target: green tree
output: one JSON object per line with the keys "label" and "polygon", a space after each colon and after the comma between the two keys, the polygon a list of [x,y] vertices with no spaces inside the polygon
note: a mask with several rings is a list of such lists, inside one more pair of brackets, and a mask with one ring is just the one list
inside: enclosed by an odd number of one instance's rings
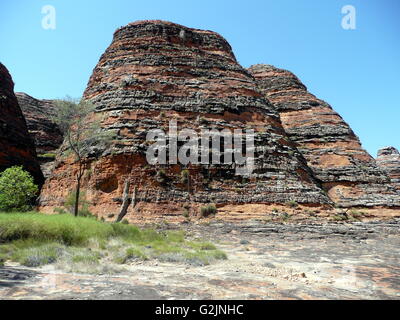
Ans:
{"label": "green tree", "polygon": [[38,193],[38,186],[34,184],[34,180],[32,176],[20,166],[13,166],[0,173],[0,210],[5,211],[27,211],[30,209],[33,202]]}
{"label": "green tree", "polygon": [[95,158],[101,155],[106,148],[111,143],[113,135],[109,132],[102,130],[101,123],[97,118],[95,111],[95,106],[85,99],[78,100],[67,97],[65,100],[60,100],[56,101],[57,110],[57,114],[53,117],[53,121],[57,124],[63,133],[65,138],[64,143],[65,148],[73,153],[78,164],[78,168],[76,176],[76,180],[75,197],[73,214],[78,217],[81,187],[81,181],[86,169],[88,158]]}

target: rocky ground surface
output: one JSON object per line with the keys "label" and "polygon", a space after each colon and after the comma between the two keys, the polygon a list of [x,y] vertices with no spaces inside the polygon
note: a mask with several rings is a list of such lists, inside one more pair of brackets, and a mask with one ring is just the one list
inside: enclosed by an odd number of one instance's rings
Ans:
{"label": "rocky ground surface", "polygon": [[[0,299],[400,299],[400,218],[390,221],[317,224],[311,221],[299,224],[260,223],[255,221],[233,224],[218,222],[184,225],[189,237],[211,239],[228,254],[228,260],[220,261],[207,266],[194,266],[182,264],[163,263],[155,261],[137,262],[127,266],[122,273],[94,275],[65,273],[50,267],[35,269],[9,264],[0,268]],[[165,225],[161,228],[177,228],[172,225]]]}

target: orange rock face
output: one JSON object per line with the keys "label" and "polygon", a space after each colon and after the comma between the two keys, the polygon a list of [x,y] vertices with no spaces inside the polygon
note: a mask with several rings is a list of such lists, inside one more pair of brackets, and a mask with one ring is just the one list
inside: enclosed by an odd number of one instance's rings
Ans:
{"label": "orange rock face", "polygon": [[[176,214],[182,215],[185,210],[197,211],[199,206],[209,203],[215,203],[219,206],[250,203],[284,203],[292,201],[311,206],[327,205],[331,203],[302,156],[283,129],[279,115],[274,107],[259,90],[252,76],[238,64],[230,46],[226,40],[214,32],[194,29],[163,21],[143,21],[130,24],[116,31],[112,42],[100,59],[89,81],[84,97],[96,105],[97,114],[103,117],[102,127],[117,135],[112,147],[100,151],[101,157],[87,159],[88,170],[84,180],[84,187],[92,204],[91,209],[100,216],[108,217],[116,213],[120,207],[123,187],[126,180],[131,180],[131,194],[136,186],[138,205],[128,211],[130,217]],[[235,167],[227,164],[151,165],[146,161],[146,151],[150,145],[145,136],[151,129],[162,129],[167,133],[171,119],[176,122],[179,130],[186,128],[198,132],[202,129],[254,130],[255,169],[250,177],[235,176]],[[54,173],[46,182],[41,197],[42,210],[50,212],[56,207],[61,206],[66,195],[73,187],[77,166],[72,160],[59,157]],[[186,169],[189,173],[187,178],[183,173]]]}
{"label": "orange rock face", "polygon": [[43,185],[44,179],[37,158],[33,139],[29,135],[25,119],[22,113],[16,97],[14,93],[14,84],[10,75],[6,67],[0,63],[0,172],[12,166],[18,165],[22,165],[24,169],[30,172],[38,185]]}
{"label": "orange rock face", "polygon": [[256,65],[249,68],[250,73],[254,76],[258,83],[259,88],[276,108],[280,115],[284,129],[306,159],[309,166],[320,181],[332,200],[338,204],[347,207],[355,206],[372,207],[378,206],[395,207],[400,207],[400,196],[392,186],[386,173],[377,167],[375,161],[362,147],[358,138],[339,114],[334,111],[330,105],[312,95],[296,76],[290,72],[268,65]]}

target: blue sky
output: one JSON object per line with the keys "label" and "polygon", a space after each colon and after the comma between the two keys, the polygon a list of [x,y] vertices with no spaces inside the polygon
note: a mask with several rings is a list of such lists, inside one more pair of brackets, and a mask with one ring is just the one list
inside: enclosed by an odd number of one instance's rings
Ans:
{"label": "blue sky", "polygon": [[[13,77],[16,91],[22,91],[38,98],[59,98],[69,95],[78,97],[82,95],[90,75],[100,56],[111,42],[113,33],[117,28],[135,20],[152,19],[168,20],[191,27],[216,31],[229,41],[239,62],[245,67],[258,63],[267,63],[293,71],[314,94],[330,103],[352,127],[361,140],[364,146],[374,157],[378,148],[389,145],[400,148],[400,0],[390,0],[212,0],[195,1],[191,0],[115,0],[111,1],[93,0],[0,0],[0,61],[6,65]],[[344,5],[352,5],[356,8],[357,30],[344,30],[341,26],[342,15],[341,10]],[[43,5],[52,5],[56,10],[56,30],[46,30],[42,28],[42,9]]]}

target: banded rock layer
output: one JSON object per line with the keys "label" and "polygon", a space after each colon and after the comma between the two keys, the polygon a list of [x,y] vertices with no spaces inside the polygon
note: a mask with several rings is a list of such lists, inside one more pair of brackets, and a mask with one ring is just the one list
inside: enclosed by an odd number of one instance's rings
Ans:
{"label": "banded rock layer", "polygon": [[[220,205],[240,203],[283,203],[290,201],[311,205],[329,204],[330,200],[321,189],[304,159],[287,136],[275,109],[257,88],[252,76],[238,64],[228,42],[217,33],[194,29],[163,21],[140,21],[126,26],[116,31],[112,42],[100,59],[89,81],[84,97],[96,105],[98,113],[105,119],[102,124],[104,129],[113,131],[117,137],[112,148],[104,150],[99,160],[90,162],[90,175],[84,182],[95,208],[96,213],[103,214],[116,211],[125,180],[130,178],[131,188],[138,187],[138,198],[144,203],[178,203],[178,209],[182,210],[182,203],[216,203]],[[169,120],[177,121],[179,130],[186,128],[197,130],[204,129],[255,129],[256,167],[251,178],[236,177],[234,167],[227,165],[191,165],[189,181],[182,182],[182,171],[184,167],[180,165],[152,166],[146,162],[145,153],[149,144],[145,141],[147,131],[156,128],[164,129],[167,133]],[[42,196],[42,206],[51,207],[58,206],[63,196],[62,185],[69,189],[77,166],[63,159],[45,186]],[[157,210],[164,210],[159,204]]]}
{"label": "banded rock layer", "polygon": [[32,97],[25,93],[16,93],[16,94],[17,99],[27,123],[27,125],[29,132],[33,137],[35,141],[36,150],[41,167],[42,170],[46,178],[51,174],[51,170],[57,150],[63,142],[63,136],[57,125],[51,120],[57,110],[52,100],[40,100]]}
{"label": "banded rock layer", "polygon": [[378,151],[378,156],[376,160],[378,166],[387,173],[390,178],[393,185],[400,191],[400,152],[396,148],[392,147],[386,147]]}
{"label": "banded rock layer", "polygon": [[25,119],[22,113],[16,97],[14,93],[14,85],[12,78],[7,69],[4,65],[0,63],[0,172],[12,166],[21,165],[32,174],[37,184],[42,185],[44,180],[37,158],[35,148],[34,142],[28,131]]}
{"label": "banded rock layer", "polygon": [[334,111],[330,105],[308,92],[306,86],[291,72],[268,65],[261,64],[250,67],[249,71],[257,81],[260,89],[279,112],[284,129],[306,159],[317,178],[321,180],[324,188],[328,193],[331,199],[338,204],[345,207],[357,206],[370,207],[380,206],[391,207],[400,207],[400,196],[391,185],[387,174],[378,168],[374,159],[363,149],[359,140],[352,130],[339,114]]}

